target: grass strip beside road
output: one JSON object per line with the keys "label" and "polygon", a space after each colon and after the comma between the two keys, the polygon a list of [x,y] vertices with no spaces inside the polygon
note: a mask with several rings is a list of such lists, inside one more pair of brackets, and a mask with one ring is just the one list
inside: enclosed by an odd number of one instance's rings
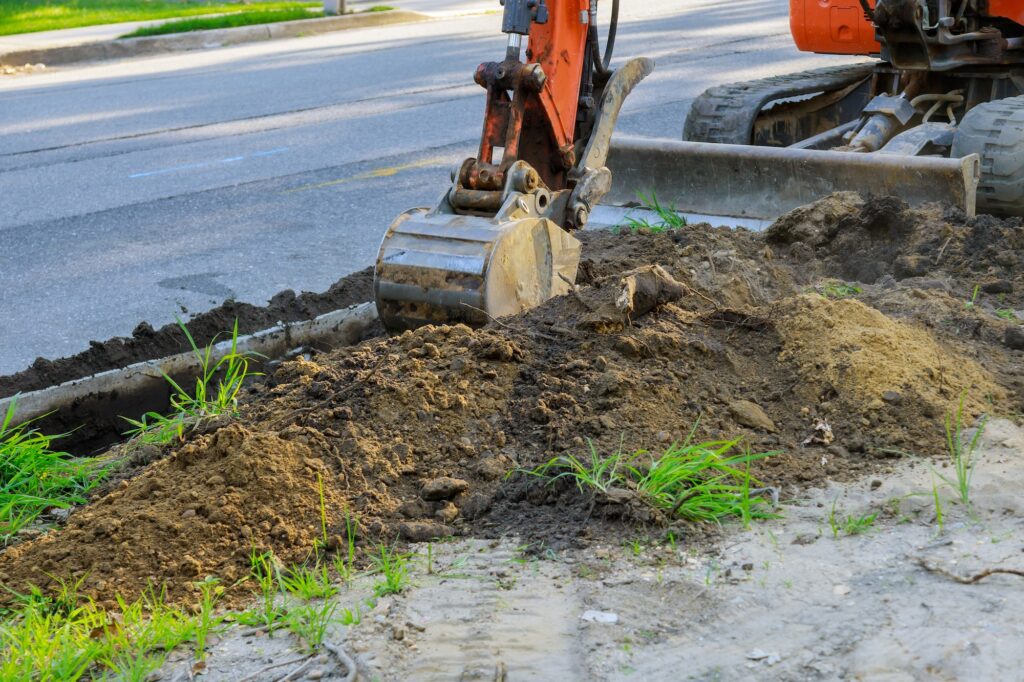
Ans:
{"label": "grass strip beside road", "polygon": [[322,7],[322,1],[299,2],[292,0],[284,1],[250,2],[215,0],[26,0],[0,0],[0,35],[10,35],[133,21],[144,21],[214,14],[277,10],[299,7]]}
{"label": "grass strip beside road", "polygon": [[121,38],[134,38],[206,30],[230,28],[252,25],[265,24],[322,17],[322,12],[310,12],[304,5],[295,6],[272,10],[258,9],[212,17],[200,17],[177,20],[153,26],[143,26],[131,33],[121,36]]}

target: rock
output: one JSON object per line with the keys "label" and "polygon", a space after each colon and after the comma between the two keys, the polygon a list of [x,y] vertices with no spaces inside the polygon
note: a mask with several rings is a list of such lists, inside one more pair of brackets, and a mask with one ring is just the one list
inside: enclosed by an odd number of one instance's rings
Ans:
{"label": "rock", "polygon": [[486,457],[478,462],[474,468],[475,472],[482,478],[486,480],[497,480],[503,477],[511,468],[511,463],[505,456],[500,456]]}
{"label": "rock", "polygon": [[325,671],[320,668],[313,668],[306,674],[306,678],[312,680],[318,680],[322,679],[325,675]]}
{"label": "rock", "polygon": [[430,514],[430,507],[420,500],[408,500],[399,507],[399,513],[405,517],[411,519],[419,519]]}
{"label": "rock", "polygon": [[424,500],[433,501],[449,500],[461,493],[469,489],[469,483],[465,480],[448,477],[441,477],[427,482],[424,486],[421,492],[421,496]]}
{"label": "rock", "polygon": [[884,402],[893,405],[899,405],[902,401],[902,395],[895,391],[886,391],[882,393],[881,398]]}
{"label": "rock", "polygon": [[1013,350],[1024,350],[1024,326],[1013,326],[1008,328],[1004,336],[1003,341],[1004,345]]}
{"label": "rock", "polygon": [[492,500],[489,496],[478,493],[471,493],[468,497],[461,505],[460,511],[462,516],[468,520],[472,520],[480,517],[490,510],[492,504]]}
{"label": "rock", "polygon": [[774,423],[761,407],[755,403],[744,400],[730,402],[729,409],[736,421],[740,424],[748,427],[772,432],[776,431],[776,427]]}
{"label": "rock", "polygon": [[837,596],[844,596],[850,594],[851,589],[848,585],[838,584],[833,587],[833,594]]}
{"label": "rock", "polygon": [[1009,293],[1013,293],[1013,285],[1010,281],[1003,279],[1000,279],[983,284],[981,288],[983,292],[991,294]]}
{"label": "rock", "polygon": [[410,542],[428,542],[451,536],[452,530],[440,522],[427,522],[404,522],[399,524],[399,532],[402,538]]}
{"label": "rock", "polygon": [[459,510],[455,505],[450,502],[446,502],[435,514],[438,519],[445,523],[452,523],[459,515]]}
{"label": "rock", "polygon": [[581,619],[587,622],[611,624],[618,623],[619,619],[617,613],[588,610],[581,615]]}

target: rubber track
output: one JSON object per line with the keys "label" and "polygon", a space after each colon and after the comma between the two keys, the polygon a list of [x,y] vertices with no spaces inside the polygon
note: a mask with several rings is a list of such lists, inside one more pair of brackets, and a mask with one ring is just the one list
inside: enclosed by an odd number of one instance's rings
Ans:
{"label": "rubber track", "polygon": [[840,89],[870,76],[875,66],[875,61],[858,64],[828,67],[745,82],[712,87],[695,99],[685,123],[682,140],[704,142],[740,144],[750,144],[754,122],[765,105],[772,101],[788,97]]}
{"label": "rubber track", "polygon": [[1015,96],[980,104],[967,113],[961,122],[950,154],[955,157],[976,153],[980,155],[981,173],[977,196],[977,205],[979,212],[988,212],[997,215],[1024,215],[1024,96]]}

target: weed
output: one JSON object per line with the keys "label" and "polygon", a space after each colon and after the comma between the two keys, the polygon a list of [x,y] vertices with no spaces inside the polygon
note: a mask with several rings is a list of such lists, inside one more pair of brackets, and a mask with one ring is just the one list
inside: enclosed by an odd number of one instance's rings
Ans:
{"label": "weed", "polygon": [[935,510],[936,522],[939,528],[939,532],[940,534],[944,532],[944,512],[937,484],[934,478],[932,480],[932,493]]}
{"label": "weed", "polygon": [[837,300],[851,297],[863,293],[863,289],[857,285],[841,282],[832,281],[825,283],[822,287],[822,294],[824,297]]}
{"label": "weed", "polygon": [[317,471],[317,477],[319,500],[319,505],[321,525],[321,537],[314,542],[314,552],[317,553],[322,549],[326,548],[328,543],[327,522],[327,518],[324,487],[323,480],[321,474]]}
{"label": "weed", "polygon": [[666,535],[666,542],[670,547],[673,552],[677,552],[677,539],[674,532],[670,531]]}
{"label": "weed", "polygon": [[855,535],[863,533],[870,529],[874,524],[877,517],[877,512],[872,514],[856,517],[849,517],[845,520],[843,528],[844,532],[848,535]]}
{"label": "weed", "polygon": [[[600,457],[592,441],[588,440],[590,452],[589,463],[570,454],[556,457],[541,466],[526,473],[554,481],[563,478],[571,478],[581,493],[590,490],[605,492],[623,482],[624,456],[621,450],[608,457]],[[560,472],[552,476],[548,476],[553,469]]]}
{"label": "weed", "polygon": [[340,611],[340,616],[338,620],[339,623],[345,626],[351,626],[361,624],[361,612],[357,605],[354,609],[342,608]]}
{"label": "weed", "polygon": [[224,589],[216,578],[209,577],[202,581],[195,583],[200,592],[200,599],[197,618],[194,629],[195,655],[199,661],[205,660],[207,643],[210,636],[223,620],[223,617],[214,615],[214,607]]}
{"label": "weed", "polygon": [[232,332],[230,350],[217,361],[214,357],[214,351],[217,341],[216,337],[203,349],[199,348],[183,322],[179,319],[178,324],[185,335],[201,369],[200,375],[196,378],[194,392],[190,393],[164,372],[163,376],[173,390],[170,400],[171,414],[165,415],[151,411],[138,420],[122,417],[133,427],[124,434],[143,443],[165,444],[184,437],[187,431],[198,427],[204,420],[221,415],[237,415],[237,397],[246,379],[259,374],[250,371],[249,364],[255,354],[237,352],[238,324],[236,319]]}
{"label": "weed", "polygon": [[33,420],[17,425],[13,423],[17,403],[16,399],[11,401],[0,425],[0,541],[6,544],[14,534],[50,508],[65,508],[86,502],[85,495],[113,468],[114,462],[103,463],[96,458],[77,458],[53,449],[53,442],[60,437],[42,434],[32,426]]}
{"label": "weed", "polygon": [[357,521],[346,508],[345,513],[346,549],[346,556],[337,555],[333,557],[332,562],[335,569],[341,581],[346,584],[350,583],[355,574],[356,538],[358,526]]}
{"label": "weed", "polygon": [[401,554],[381,543],[378,547],[378,551],[371,556],[376,570],[384,577],[374,585],[374,593],[377,598],[387,595],[402,593],[408,585],[409,580],[408,563],[408,555]]}
{"label": "weed", "polygon": [[1000,318],[1005,320],[1012,321],[1017,320],[1017,315],[1014,309],[1007,308],[1002,308],[995,310],[995,315]]}
{"label": "weed", "polygon": [[836,508],[837,500],[834,500],[828,516],[828,522],[834,538],[838,538],[841,532],[849,536],[861,534],[870,529],[874,524],[877,518],[877,513],[860,516],[850,516],[840,519],[836,512]]}
{"label": "weed", "polygon": [[290,594],[306,601],[330,597],[338,593],[339,589],[332,584],[327,566],[318,562],[313,567],[301,566],[294,566],[286,574],[279,577],[280,584]]}
{"label": "weed", "polygon": [[334,614],[338,608],[338,604],[326,599],[321,605],[317,606],[308,604],[294,609],[288,615],[287,624],[290,630],[303,640],[311,653],[317,650],[321,647],[328,628],[334,620]]}
{"label": "weed", "polygon": [[976,285],[973,290],[972,295],[970,299],[964,303],[964,307],[969,310],[974,308],[976,304],[979,295],[980,289],[980,285]]}
{"label": "weed", "polygon": [[761,484],[749,474],[749,463],[775,453],[732,452],[741,444],[739,440],[690,443],[696,426],[684,442],[673,444],[658,457],[654,458],[645,449],[626,456],[621,449],[608,457],[600,457],[592,444],[589,464],[571,455],[561,455],[527,473],[553,481],[565,477],[572,478],[581,492],[605,492],[615,487],[633,489],[650,505],[684,519],[694,521],[719,521],[731,517],[737,517],[745,520],[771,518],[775,516],[763,501],[752,496],[751,485]]}
{"label": "weed", "polygon": [[636,218],[627,216],[623,226],[633,231],[643,229],[655,234],[687,226],[687,220],[676,212],[675,206],[667,207],[662,206],[653,190],[649,197],[642,193],[637,194],[644,208],[655,213],[657,217],[657,222],[652,223],[645,218]]}
{"label": "weed", "polygon": [[278,592],[277,569],[272,552],[258,552],[254,547],[250,554],[250,579],[255,581],[260,590],[260,604],[238,615],[239,622],[252,626],[261,626],[272,630],[286,614],[284,607],[278,603]]}
{"label": "weed", "polygon": [[976,465],[976,455],[987,421],[986,416],[980,419],[970,440],[965,440],[964,408],[965,394],[961,394],[957,410],[946,414],[945,427],[947,449],[953,465],[955,477],[948,477],[934,469],[936,475],[956,492],[960,502],[966,505],[970,505],[970,487]]}
{"label": "weed", "polygon": [[128,603],[119,598],[116,616],[77,594],[78,583],[63,582],[56,596],[41,598],[39,588],[31,588],[29,594],[16,597],[21,608],[0,622],[0,680],[76,680],[82,678],[101,679],[143,680],[163,663],[167,652],[193,637],[196,630],[196,620],[164,604],[165,592],[150,588],[141,599]]}
{"label": "weed", "polygon": [[630,550],[634,557],[639,557],[642,552],[642,545],[639,539],[634,539],[624,543],[626,547]]}

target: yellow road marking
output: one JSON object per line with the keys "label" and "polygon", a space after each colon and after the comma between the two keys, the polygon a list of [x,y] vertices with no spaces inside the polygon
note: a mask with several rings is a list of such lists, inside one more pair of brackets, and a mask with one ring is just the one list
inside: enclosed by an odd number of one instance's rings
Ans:
{"label": "yellow road marking", "polygon": [[433,157],[427,159],[394,166],[384,167],[346,177],[320,183],[302,186],[283,191],[282,194],[286,194],[329,187],[356,181],[388,177],[394,176],[402,172],[440,164],[446,161],[446,157]]}

